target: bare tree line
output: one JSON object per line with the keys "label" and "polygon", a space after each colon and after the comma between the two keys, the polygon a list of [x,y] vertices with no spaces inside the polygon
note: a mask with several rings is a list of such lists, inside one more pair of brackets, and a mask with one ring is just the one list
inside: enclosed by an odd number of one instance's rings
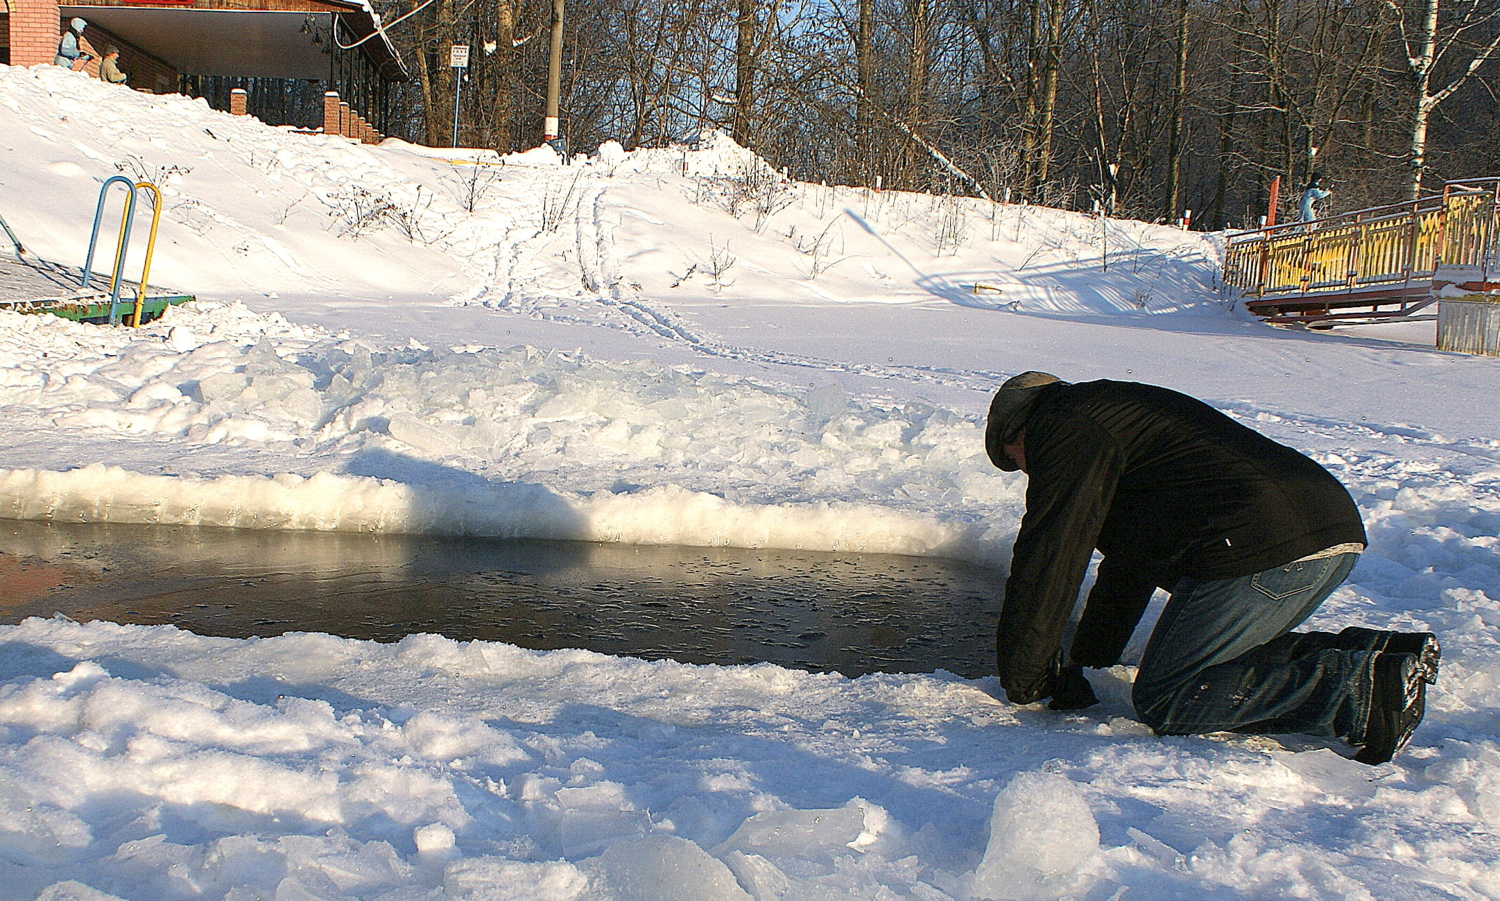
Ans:
{"label": "bare tree line", "polygon": [[[567,0],[561,112],[568,148],[585,151],[611,139],[631,148],[691,139],[704,128],[720,128],[798,180],[978,194],[1171,221],[1189,211],[1205,227],[1252,224],[1264,210],[1269,182],[1278,175],[1292,188],[1320,170],[1342,210],[1399,201],[1451,178],[1498,174],[1497,78],[1500,2],[1491,0]],[[391,31],[414,77],[395,97],[399,134],[437,146],[451,141],[455,71],[448,66],[449,44],[471,45],[458,119],[459,144],[514,151],[540,143],[549,31],[557,0],[434,0]],[[387,22],[414,10],[423,0],[401,0],[378,6]]]}

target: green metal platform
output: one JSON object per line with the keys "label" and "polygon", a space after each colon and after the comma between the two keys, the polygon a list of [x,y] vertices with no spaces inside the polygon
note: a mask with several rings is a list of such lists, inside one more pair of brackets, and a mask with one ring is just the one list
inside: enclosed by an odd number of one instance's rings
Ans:
{"label": "green metal platform", "polygon": [[[110,317],[109,290],[82,290],[82,267],[69,267],[36,258],[27,253],[0,256],[0,310],[22,313],[46,313],[76,321],[108,324]],[[149,285],[142,303],[142,324],[159,318],[168,307],[194,300],[194,296],[177,293],[157,285]],[[125,324],[134,324],[135,286],[128,284],[120,291],[119,312]],[[109,276],[94,274],[93,285],[109,285]]]}

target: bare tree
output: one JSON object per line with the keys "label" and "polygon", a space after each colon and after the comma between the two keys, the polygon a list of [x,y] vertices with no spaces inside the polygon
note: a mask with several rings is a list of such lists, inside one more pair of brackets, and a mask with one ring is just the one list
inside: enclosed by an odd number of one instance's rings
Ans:
{"label": "bare tree", "polygon": [[453,0],[436,0],[421,19],[424,24],[420,25],[417,67],[422,93],[426,142],[430,146],[446,146],[449,137],[446,125],[452,122],[453,102],[454,70],[449,67],[449,48],[454,42],[456,23],[456,8]]}
{"label": "bare tree", "polygon": [[1188,70],[1189,0],[1179,0],[1176,22],[1176,60],[1171,97],[1169,136],[1166,154],[1166,187],[1163,214],[1169,220],[1177,216],[1181,204],[1182,156],[1186,110],[1187,76]]}
{"label": "bare tree", "polygon": [[[1434,110],[1473,77],[1480,68],[1500,51],[1500,32],[1494,28],[1500,9],[1493,4],[1459,0],[1453,15],[1445,22],[1440,13],[1440,0],[1421,0],[1420,13],[1413,24],[1406,7],[1397,0],[1384,0],[1385,7],[1396,17],[1406,53],[1410,116],[1408,155],[1408,197],[1414,200],[1420,196],[1427,162],[1429,124]],[[1451,62],[1454,68],[1443,86],[1433,91],[1433,79],[1444,62]],[[1493,36],[1475,42],[1471,36],[1487,28]],[[1449,57],[1468,56],[1467,64]]]}
{"label": "bare tree", "polygon": [[[982,192],[1005,189],[1040,202],[1066,204],[1073,185],[1086,185],[1112,212],[1146,218],[1171,217],[1191,206],[1206,225],[1254,221],[1274,177],[1300,182],[1315,165],[1337,174],[1336,196],[1344,209],[1396,200],[1420,188],[1423,173],[1490,174],[1500,146],[1494,60],[1500,53],[1500,9],[1493,0],[906,0],[569,0],[561,98],[571,146],[584,151],[612,139],[634,148],[689,139],[703,127],[723,127],[773,165],[806,180]],[[455,41],[474,45],[458,123],[461,139],[511,151],[540,138],[551,0],[375,0],[387,22],[422,8],[391,31],[414,78],[389,101],[394,133],[435,144],[448,142],[454,85],[446,48]],[[301,98],[255,85],[255,101],[286,116],[300,115]]]}
{"label": "bare tree", "polygon": [[1023,151],[1027,168],[1025,188],[1031,195],[1051,177],[1053,142],[1062,60],[1063,19],[1068,8],[1067,0],[1030,0],[1026,5],[1028,20],[1028,71],[1025,83],[1023,117],[1025,132]]}
{"label": "bare tree", "polygon": [[873,0],[858,0],[857,34],[856,41],[857,78],[856,91],[856,157],[861,164],[860,183],[869,185],[874,182],[875,137],[874,122],[875,66]]}
{"label": "bare tree", "polygon": [[496,19],[495,24],[495,73],[492,103],[494,127],[491,140],[492,146],[503,152],[517,149],[511,120],[513,103],[518,89],[520,55],[517,48],[518,0],[495,0]]}

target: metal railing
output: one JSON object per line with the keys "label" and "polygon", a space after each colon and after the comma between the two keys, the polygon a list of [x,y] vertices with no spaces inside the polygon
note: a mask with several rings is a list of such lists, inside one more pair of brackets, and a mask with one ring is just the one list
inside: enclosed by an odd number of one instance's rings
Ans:
{"label": "metal railing", "polygon": [[1400,204],[1362,210],[1309,223],[1291,223],[1232,236],[1226,245],[1224,281],[1250,298],[1324,297],[1334,294],[1348,294],[1351,302],[1370,297],[1395,297],[1429,291],[1440,272],[1473,273],[1473,280],[1486,281],[1497,272],[1497,214],[1500,210],[1500,178],[1448,182],[1442,194]]}
{"label": "metal railing", "polygon": [[154,196],[153,213],[142,274],[138,287],[134,304],[132,324],[139,327],[162,206],[161,192],[153,183],[145,181],[133,183],[125,176],[115,176],[106,180],[101,187],[92,229],[88,252],[83,271],[82,288],[89,289],[93,277],[92,266],[108,191],[112,184],[121,183],[128,192],[120,224],[109,292],[110,300],[110,325],[120,324],[119,298],[138,189],[149,188]]}
{"label": "metal railing", "polygon": [[24,264],[27,251],[10,227],[4,220],[3,216],[0,216],[0,226],[13,245],[13,250],[17,260]]}

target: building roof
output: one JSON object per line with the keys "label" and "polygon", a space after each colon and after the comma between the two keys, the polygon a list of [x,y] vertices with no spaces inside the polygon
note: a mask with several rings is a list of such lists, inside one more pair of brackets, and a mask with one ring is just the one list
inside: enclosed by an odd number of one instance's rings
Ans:
{"label": "building roof", "polygon": [[[316,79],[330,78],[335,17],[358,39],[375,36],[358,44],[358,50],[368,57],[386,80],[407,81],[406,69],[387,35],[380,28],[380,18],[365,0],[97,0],[87,5],[63,4],[58,7],[63,18],[80,17],[161,59],[181,74]],[[347,48],[348,33],[340,32]]]}

